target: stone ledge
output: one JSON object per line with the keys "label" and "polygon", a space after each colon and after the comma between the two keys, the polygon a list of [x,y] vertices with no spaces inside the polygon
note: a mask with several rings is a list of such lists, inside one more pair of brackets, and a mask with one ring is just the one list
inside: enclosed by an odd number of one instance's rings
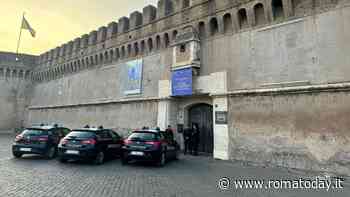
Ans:
{"label": "stone ledge", "polygon": [[111,100],[107,100],[91,102],[74,104],[68,104],[56,105],[38,106],[29,106],[28,109],[31,110],[47,109],[64,108],[75,107],[79,107],[95,105],[105,105],[109,104],[126,103],[136,102],[145,101],[156,101],[163,100],[160,98],[154,97],[150,97],[148,98],[135,98],[129,99]]}
{"label": "stone ledge", "polygon": [[212,94],[209,96],[253,96],[268,95],[272,95],[293,94],[313,93],[326,92],[333,92],[350,91],[350,82],[346,82],[342,83],[325,84],[313,85],[309,85],[293,87],[268,88],[254,89],[250,89],[231,91],[226,93],[218,94]]}

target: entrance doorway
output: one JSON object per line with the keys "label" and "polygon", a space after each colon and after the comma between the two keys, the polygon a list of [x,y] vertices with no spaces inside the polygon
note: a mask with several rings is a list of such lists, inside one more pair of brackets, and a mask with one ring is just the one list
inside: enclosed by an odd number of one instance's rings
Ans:
{"label": "entrance doorway", "polygon": [[192,106],[189,110],[189,126],[193,123],[197,123],[199,127],[200,133],[199,152],[209,154],[213,154],[214,145],[213,144],[214,140],[213,131],[213,108],[211,105],[205,104],[199,104]]}

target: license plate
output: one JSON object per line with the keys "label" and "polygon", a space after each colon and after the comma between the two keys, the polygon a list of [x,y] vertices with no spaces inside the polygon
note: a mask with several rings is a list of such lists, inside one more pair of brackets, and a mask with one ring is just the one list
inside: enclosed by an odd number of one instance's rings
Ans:
{"label": "license plate", "polygon": [[67,149],[66,154],[73,154],[78,155],[79,153],[79,151],[73,150],[68,150]]}
{"label": "license plate", "polygon": [[133,151],[129,154],[133,155],[138,156],[143,156],[144,154],[144,152]]}
{"label": "license plate", "polygon": [[20,148],[20,151],[27,152],[31,152],[33,150],[30,148]]}

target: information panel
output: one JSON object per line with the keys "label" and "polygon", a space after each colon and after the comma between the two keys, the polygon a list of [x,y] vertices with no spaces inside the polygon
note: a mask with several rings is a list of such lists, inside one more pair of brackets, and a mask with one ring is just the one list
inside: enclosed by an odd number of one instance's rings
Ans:
{"label": "information panel", "polygon": [[192,68],[186,68],[184,69],[172,71],[172,96],[185,96],[192,95],[193,83],[192,84],[193,81]]}

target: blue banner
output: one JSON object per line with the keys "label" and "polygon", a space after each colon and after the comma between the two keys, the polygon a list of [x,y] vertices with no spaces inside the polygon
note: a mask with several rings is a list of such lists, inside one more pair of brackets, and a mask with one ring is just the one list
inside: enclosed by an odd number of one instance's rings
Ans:
{"label": "blue banner", "polygon": [[192,89],[193,85],[192,84],[193,80],[192,75],[192,68],[185,68],[187,69],[176,70],[172,72],[172,96],[186,96],[191,95],[193,94]]}
{"label": "blue banner", "polygon": [[139,94],[141,93],[142,77],[143,62],[142,59],[138,59],[132,61],[126,62],[126,71],[125,75],[127,76],[126,81],[124,88],[124,94],[126,95],[135,94]]}

